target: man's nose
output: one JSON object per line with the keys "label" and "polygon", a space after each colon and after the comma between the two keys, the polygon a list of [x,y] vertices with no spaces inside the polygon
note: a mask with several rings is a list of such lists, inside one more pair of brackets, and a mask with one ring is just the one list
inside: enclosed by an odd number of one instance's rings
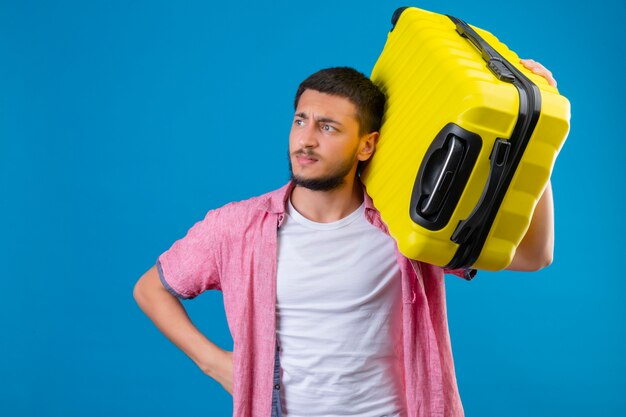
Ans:
{"label": "man's nose", "polygon": [[301,134],[299,138],[301,147],[316,147],[318,144],[317,134],[318,134],[315,124],[312,123],[308,125],[303,129],[302,128]]}

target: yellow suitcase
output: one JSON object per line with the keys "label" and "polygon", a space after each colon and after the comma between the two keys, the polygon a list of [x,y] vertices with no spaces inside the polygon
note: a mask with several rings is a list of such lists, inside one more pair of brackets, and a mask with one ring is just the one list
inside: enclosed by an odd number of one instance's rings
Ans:
{"label": "yellow suitcase", "polygon": [[361,179],[402,252],[407,257],[449,268],[470,267],[488,270],[499,270],[509,266],[516,248],[528,227],[534,209],[551,173],[557,155],[569,131],[570,104],[542,77],[534,74],[519,63],[519,57],[490,33],[452,17],[411,7],[398,9],[392,19],[393,27],[370,77],[387,95],[387,107],[376,152],[361,174]]}

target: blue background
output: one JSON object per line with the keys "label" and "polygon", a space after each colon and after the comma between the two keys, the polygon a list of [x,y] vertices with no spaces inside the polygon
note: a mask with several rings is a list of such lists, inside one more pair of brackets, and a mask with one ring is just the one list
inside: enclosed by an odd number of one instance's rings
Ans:
{"label": "blue background", "polygon": [[[232,412],[231,397],[202,373],[155,329],[132,300],[132,286],[166,249],[211,208],[275,189],[288,179],[286,150],[294,90],[302,79],[323,66],[350,65],[368,74],[385,42],[391,14],[401,3],[377,1],[256,2],[240,1],[230,5],[196,1],[64,1],[0,1],[0,248],[3,298],[0,304],[0,416],[227,416]],[[526,0],[517,6],[497,1],[466,2],[422,1],[416,6],[454,15],[492,32],[522,56],[535,58],[554,72],[561,92],[572,102],[571,133],[557,161],[553,177],[556,213],[556,249],[554,265],[538,273],[483,273],[471,283],[448,276],[449,321],[459,385],[467,416],[614,416],[626,413],[625,378],[626,370],[624,248],[624,85],[626,4],[624,0],[584,2]],[[185,304],[198,327],[222,348],[233,348],[218,292],[212,292]]]}

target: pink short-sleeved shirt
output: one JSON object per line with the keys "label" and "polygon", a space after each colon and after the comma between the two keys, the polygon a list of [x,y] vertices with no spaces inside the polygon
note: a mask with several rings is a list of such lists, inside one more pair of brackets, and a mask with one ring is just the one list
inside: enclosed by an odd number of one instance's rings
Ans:
{"label": "pink short-sleeved shirt", "polygon": [[[206,217],[191,228],[185,237],[177,241],[158,258],[157,266],[162,283],[173,294],[181,298],[193,298],[206,290],[217,289],[222,291],[226,316],[234,343],[233,358],[234,365],[233,417],[267,417],[271,415],[276,337],[275,306],[276,302],[277,232],[285,217],[285,205],[294,185],[288,184],[280,189],[245,201],[232,203],[207,213]],[[455,376],[446,315],[445,292],[442,268],[405,258],[395,249],[402,276],[404,383],[409,417],[461,417],[463,413]],[[368,195],[364,193],[366,207],[365,216],[370,223],[387,233],[387,228]],[[469,280],[474,276],[471,270],[448,271]]]}

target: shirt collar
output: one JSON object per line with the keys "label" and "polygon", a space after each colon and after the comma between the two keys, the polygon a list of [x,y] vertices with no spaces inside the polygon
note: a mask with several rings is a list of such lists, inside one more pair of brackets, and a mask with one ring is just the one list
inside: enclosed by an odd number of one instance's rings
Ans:
{"label": "shirt collar", "polygon": [[[272,214],[276,214],[280,215],[285,213],[287,205],[287,202],[295,185],[291,180],[289,183],[279,189],[268,194],[267,199],[260,202],[259,209]],[[364,185],[362,185],[365,205],[366,213],[367,214],[371,211],[376,212],[372,199],[367,193]]]}

